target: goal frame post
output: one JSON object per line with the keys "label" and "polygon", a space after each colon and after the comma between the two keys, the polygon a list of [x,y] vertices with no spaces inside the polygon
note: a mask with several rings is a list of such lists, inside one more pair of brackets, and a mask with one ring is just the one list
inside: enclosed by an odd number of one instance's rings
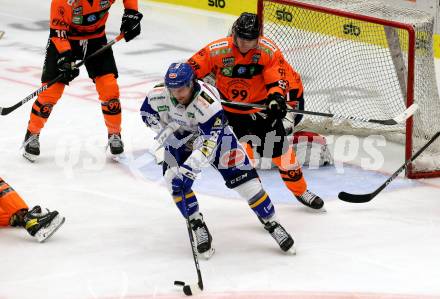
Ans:
{"label": "goal frame post", "polygon": [[[411,106],[414,102],[415,66],[416,44],[416,33],[412,24],[405,23],[389,20],[379,18],[341,10],[316,5],[295,0],[258,0],[257,7],[257,11],[260,22],[264,25],[264,19],[263,13],[264,9],[264,3],[267,2],[296,7],[316,12],[329,14],[333,15],[376,24],[401,29],[406,31],[408,35],[408,55],[406,97],[406,107]],[[411,117],[406,121],[405,130],[405,160],[410,159],[412,155],[413,141],[413,117]],[[440,170],[424,171],[414,171],[411,163],[406,169],[406,176],[412,179],[434,177],[440,177]],[[307,101],[307,94],[306,96],[305,101]],[[264,33],[264,26],[263,27],[263,35]]]}

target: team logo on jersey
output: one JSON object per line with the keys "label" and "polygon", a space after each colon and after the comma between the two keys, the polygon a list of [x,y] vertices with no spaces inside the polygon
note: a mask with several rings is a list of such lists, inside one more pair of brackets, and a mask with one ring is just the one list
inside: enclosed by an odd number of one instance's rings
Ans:
{"label": "team logo on jersey", "polygon": [[101,10],[102,9],[107,8],[109,5],[109,0],[101,0],[100,3]]}
{"label": "team logo on jersey", "polygon": [[190,112],[187,112],[187,116],[190,118],[195,118],[195,114]]}
{"label": "team logo on jersey", "polygon": [[96,15],[94,14],[91,15],[87,17],[87,21],[91,23],[92,22],[96,21],[97,19]]}
{"label": "team logo on jersey", "polygon": [[243,150],[239,149],[231,149],[231,150],[223,154],[220,159],[220,165],[224,168],[228,168],[237,167],[241,165],[245,162],[245,158],[246,156]]}
{"label": "team logo on jersey", "polygon": [[224,57],[223,59],[222,57],[222,62],[225,67],[230,67],[234,66],[235,58],[233,57]]}

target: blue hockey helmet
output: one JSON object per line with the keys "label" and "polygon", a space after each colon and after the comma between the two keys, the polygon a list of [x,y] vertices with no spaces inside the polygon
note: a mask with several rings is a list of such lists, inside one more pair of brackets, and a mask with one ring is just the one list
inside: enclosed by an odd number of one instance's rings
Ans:
{"label": "blue hockey helmet", "polygon": [[179,88],[185,86],[191,86],[192,82],[194,81],[195,77],[193,70],[188,63],[172,63],[169,67],[165,76],[165,84],[167,88]]}

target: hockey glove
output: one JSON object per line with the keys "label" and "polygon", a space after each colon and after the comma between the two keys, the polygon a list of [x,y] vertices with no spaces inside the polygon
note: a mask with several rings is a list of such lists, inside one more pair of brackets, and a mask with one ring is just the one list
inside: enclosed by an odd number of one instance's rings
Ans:
{"label": "hockey glove", "polygon": [[159,144],[163,146],[172,145],[174,140],[176,139],[174,135],[174,132],[178,130],[181,126],[179,124],[175,122],[171,122],[159,132],[155,138],[155,139]]}
{"label": "hockey glove", "polygon": [[141,30],[141,26],[140,22],[143,16],[142,13],[139,12],[135,10],[129,9],[125,9],[123,14],[122,19],[120,30],[124,35],[124,39],[128,42],[133,39],[140,34]]}
{"label": "hockey glove", "polygon": [[173,179],[171,180],[172,190],[174,194],[180,193],[182,192],[186,192],[191,189],[193,183],[196,178],[197,174],[191,167],[184,164],[177,169],[179,170],[173,170],[175,171],[175,175]]}
{"label": "hockey glove", "polygon": [[282,119],[286,116],[287,112],[287,106],[285,98],[279,93],[273,93],[268,96],[267,105],[268,106],[267,113],[270,118],[275,119]]}
{"label": "hockey glove", "polygon": [[57,61],[57,66],[59,71],[63,76],[60,82],[67,84],[70,82],[79,75],[79,69],[74,67],[74,62],[72,54],[73,53],[69,50],[59,54]]}

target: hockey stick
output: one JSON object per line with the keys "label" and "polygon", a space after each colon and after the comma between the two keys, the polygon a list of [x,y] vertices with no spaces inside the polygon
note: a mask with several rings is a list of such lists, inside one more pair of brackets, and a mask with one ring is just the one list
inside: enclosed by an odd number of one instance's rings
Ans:
{"label": "hockey stick", "polygon": [[345,192],[340,192],[338,195],[339,199],[347,202],[356,203],[363,203],[371,201],[374,197],[378,194],[390,183],[413,161],[431,144],[440,136],[440,130],[420,149],[409,159],[405,161],[405,163],[395,172],[379,187],[375,191],[371,193],[365,194],[353,194]]}
{"label": "hockey stick", "polygon": [[201,272],[197,255],[196,251],[196,247],[190,224],[190,220],[189,219],[185,193],[182,190],[182,200],[186,213],[186,222],[193,256],[198,278],[198,283],[196,284],[187,285],[182,281],[174,281],[174,285],[179,286],[183,286],[183,291],[185,295],[190,296],[198,293],[203,290],[203,284]]}
{"label": "hockey stick", "polygon": [[[394,125],[403,123],[417,111],[418,105],[414,103],[403,112],[393,118],[384,120],[370,119],[352,116],[346,116],[328,113],[317,112],[313,111],[300,110],[291,108],[288,108],[287,111],[299,114],[319,116],[337,119],[342,119],[363,122],[375,123],[383,125]],[[266,105],[239,102],[221,101],[222,104],[235,106],[260,109],[264,110],[268,108]]]}
{"label": "hockey stick", "polygon": [[[0,107],[0,115],[6,115],[10,113],[18,108],[33,98],[37,96],[43,92],[51,86],[60,80],[64,76],[60,73],[58,76],[50,81],[45,85],[42,86],[26,97],[19,102],[12,106],[8,107]],[[107,50],[114,45],[114,44],[122,39],[125,34],[121,33],[114,39],[105,45],[101,48],[90,55],[73,66],[74,68],[78,68],[88,61],[92,58],[98,55]]]}
{"label": "hockey stick", "polygon": [[0,39],[2,39],[3,35],[4,37],[5,32],[6,31],[0,31]]}

